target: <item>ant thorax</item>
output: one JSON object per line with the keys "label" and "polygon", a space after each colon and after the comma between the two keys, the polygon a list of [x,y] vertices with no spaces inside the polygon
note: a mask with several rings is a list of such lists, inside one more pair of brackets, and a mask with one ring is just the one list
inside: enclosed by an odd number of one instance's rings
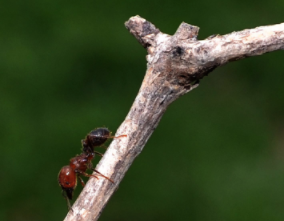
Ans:
{"label": "ant thorax", "polygon": [[70,166],[76,171],[81,172],[85,172],[89,167],[90,163],[94,157],[94,153],[87,154],[83,153],[80,155],[75,157],[70,160]]}

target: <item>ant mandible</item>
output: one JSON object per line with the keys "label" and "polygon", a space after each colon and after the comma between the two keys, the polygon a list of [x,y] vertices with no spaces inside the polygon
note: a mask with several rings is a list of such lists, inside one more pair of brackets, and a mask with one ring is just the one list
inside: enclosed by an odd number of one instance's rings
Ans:
{"label": "ant mandible", "polygon": [[[94,150],[94,148],[100,146],[105,143],[107,139],[112,138],[116,138],[125,137],[128,135],[121,135],[117,137],[111,136],[111,132],[106,128],[97,128],[89,133],[84,140],[82,140],[83,149],[83,153],[71,159],[69,165],[63,167],[60,171],[58,177],[58,182],[62,189],[62,193],[67,202],[68,209],[73,211],[69,200],[72,200],[73,196],[73,192],[77,185],[77,179],[78,177],[83,187],[85,185],[81,175],[88,177],[94,177],[98,179],[98,176],[101,176],[107,179],[114,184],[114,181],[100,173],[100,172],[94,169],[91,160],[95,157],[95,153],[101,156],[103,155]],[[99,175],[91,175],[85,172],[88,169],[95,171]]]}

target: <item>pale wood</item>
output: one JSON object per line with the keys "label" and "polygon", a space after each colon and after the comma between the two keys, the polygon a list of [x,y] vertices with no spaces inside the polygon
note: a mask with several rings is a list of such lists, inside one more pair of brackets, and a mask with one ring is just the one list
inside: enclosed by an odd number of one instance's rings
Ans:
{"label": "pale wood", "polygon": [[138,94],[125,120],[119,128],[116,135],[127,134],[128,137],[114,140],[109,147],[104,156],[96,167],[98,171],[114,180],[114,184],[105,179],[101,178],[98,180],[94,178],[90,179],[73,206],[73,212],[70,211],[64,221],[89,221],[98,219],[103,209],[112,195],[119,185],[133,161],[140,153],[151,135],[157,126],[160,120],[170,103],[197,87],[200,79],[219,66],[229,62],[252,56],[259,55],[276,50],[284,49],[284,23],[276,25],[266,26],[248,30],[245,30],[221,36],[213,36],[203,40],[197,40],[197,37],[199,28],[185,23],[181,24],[176,33],[172,36],[162,33],[153,24],[138,16],[131,18],[125,23],[126,27],[135,37],[140,43],[148,51],[147,60],[148,61],[146,74]]}

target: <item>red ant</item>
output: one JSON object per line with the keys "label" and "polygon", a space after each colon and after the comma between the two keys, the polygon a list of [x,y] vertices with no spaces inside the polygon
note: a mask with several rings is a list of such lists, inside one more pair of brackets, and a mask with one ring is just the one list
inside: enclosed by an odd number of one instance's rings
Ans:
{"label": "red ant", "polygon": [[82,154],[75,157],[70,160],[70,164],[68,166],[64,166],[60,171],[58,177],[58,182],[62,189],[62,193],[66,200],[67,200],[68,208],[71,209],[71,207],[69,199],[72,200],[73,194],[73,192],[77,185],[77,177],[78,177],[83,187],[85,186],[83,179],[82,180],[81,175],[88,177],[94,177],[98,179],[98,176],[94,175],[91,175],[85,172],[88,168],[94,171],[103,177],[114,183],[111,179],[105,176],[96,170],[92,167],[92,162],[91,162],[95,155],[94,153],[82,153]]}
{"label": "red ant", "polygon": [[62,189],[62,193],[64,197],[67,201],[68,208],[73,211],[69,200],[72,200],[73,192],[77,185],[77,177],[78,177],[83,187],[85,185],[81,175],[88,177],[94,177],[100,179],[95,175],[91,175],[85,172],[88,168],[94,171],[99,175],[107,179],[114,184],[114,181],[100,173],[100,172],[94,169],[91,160],[95,157],[95,153],[101,156],[103,155],[95,151],[94,152],[94,147],[98,147],[105,143],[107,139],[112,138],[116,138],[125,137],[128,135],[123,135],[116,137],[110,136],[111,132],[106,128],[97,128],[89,133],[85,139],[86,140],[82,140],[83,149],[83,153],[71,159],[69,165],[63,167],[60,171],[58,177],[58,182]]}

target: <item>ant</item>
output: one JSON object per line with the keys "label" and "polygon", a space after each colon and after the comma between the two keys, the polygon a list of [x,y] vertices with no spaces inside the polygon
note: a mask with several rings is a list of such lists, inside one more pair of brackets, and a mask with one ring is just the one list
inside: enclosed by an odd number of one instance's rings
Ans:
{"label": "ant", "polygon": [[88,177],[94,177],[98,179],[99,179],[97,175],[90,174],[86,173],[86,170],[89,169],[94,171],[99,174],[98,175],[103,177],[107,179],[111,182],[114,183],[114,181],[100,173],[100,172],[94,169],[91,162],[95,155],[94,153],[83,153],[71,159],[70,160],[70,164],[62,168],[59,173],[58,178],[59,185],[60,185],[62,189],[62,193],[64,197],[67,201],[68,209],[74,211],[71,209],[71,205],[69,200],[72,200],[73,194],[73,192],[77,185],[77,179],[78,177],[83,187],[85,186],[85,184],[81,176],[82,175]]}
{"label": "ant", "polygon": [[[94,177],[98,179],[98,176],[102,176],[114,184],[114,181],[100,173],[100,172],[94,169],[92,165],[92,160],[95,156],[95,154],[102,156],[102,154],[94,150],[94,148],[100,146],[105,143],[107,139],[112,138],[116,138],[125,137],[128,135],[121,135],[117,137],[111,136],[111,132],[106,128],[97,128],[92,131],[86,136],[85,140],[82,140],[83,149],[83,153],[71,159],[69,165],[63,167],[60,171],[58,177],[58,182],[62,189],[62,193],[64,197],[67,201],[67,205],[69,210],[73,211],[69,200],[72,200],[73,196],[73,192],[77,185],[77,179],[78,177],[83,188],[85,185],[81,175],[88,177]],[[87,168],[94,171],[99,175],[93,175],[86,173]]]}

